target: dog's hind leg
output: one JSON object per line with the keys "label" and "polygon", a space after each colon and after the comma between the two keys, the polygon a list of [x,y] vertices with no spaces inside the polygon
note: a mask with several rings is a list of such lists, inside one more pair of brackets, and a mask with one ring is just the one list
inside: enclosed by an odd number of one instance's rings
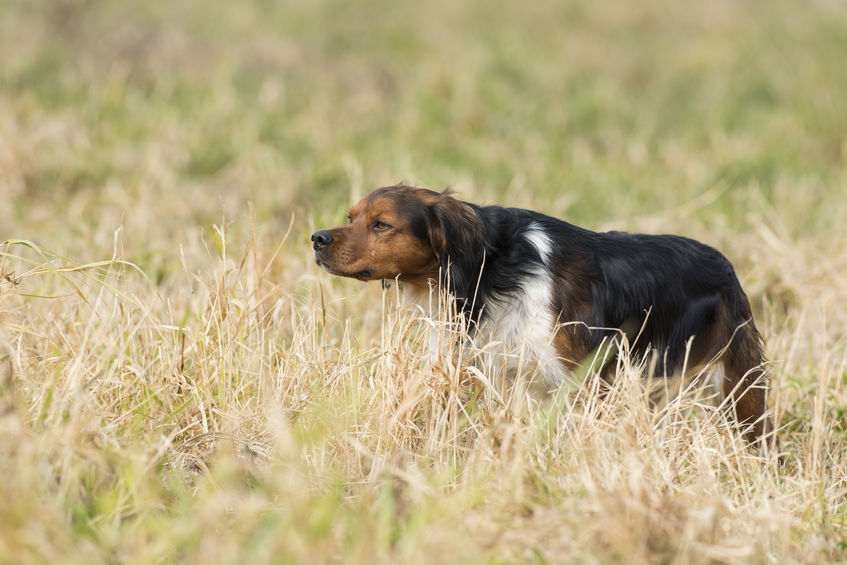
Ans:
{"label": "dog's hind leg", "polygon": [[773,423],[767,409],[767,394],[769,377],[764,366],[764,358],[761,338],[751,319],[737,328],[722,359],[725,371],[722,387],[723,396],[727,401],[737,422],[744,427],[744,438],[753,445],[765,441],[769,449],[778,449]]}

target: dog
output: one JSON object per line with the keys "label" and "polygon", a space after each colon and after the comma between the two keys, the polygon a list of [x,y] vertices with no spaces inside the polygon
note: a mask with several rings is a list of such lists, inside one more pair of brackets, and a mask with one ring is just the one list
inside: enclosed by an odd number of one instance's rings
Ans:
{"label": "dog", "polygon": [[[671,375],[687,367],[714,366],[721,394],[749,443],[775,442],[774,428],[767,409],[768,380],[761,336],[753,321],[750,305],[729,260],[712,247],[682,236],[590,231],[543,214],[526,209],[476,205],[456,199],[450,191],[439,192],[400,184],[375,190],[349,210],[349,224],[313,233],[311,237],[316,263],[331,274],[362,280],[398,281],[410,295],[424,302],[434,286],[445,290],[454,301],[456,314],[469,322],[472,334],[484,340],[501,342],[505,347],[523,345],[529,357],[538,362],[549,385],[558,385],[612,334],[626,334],[634,355],[655,354],[656,375]],[[614,371],[611,362],[600,372],[607,379]]]}

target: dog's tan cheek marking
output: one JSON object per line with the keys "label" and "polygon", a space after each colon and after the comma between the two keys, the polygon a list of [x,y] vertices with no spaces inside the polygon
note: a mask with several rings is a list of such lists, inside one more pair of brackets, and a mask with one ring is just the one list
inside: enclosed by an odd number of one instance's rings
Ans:
{"label": "dog's tan cheek marking", "polygon": [[395,260],[399,270],[408,271],[405,274],[417,276],[423,274],[425,270],[432,269],[437,258],[429,246],[420,241],[418,238],[408,233],[403,233],[397,235],[395,247]]}
{"label": "dog's tan cheek marking", "polygon": [[374,234],[369,234],[368,238],[369,242],[367,246],[367,254],[368,260],[372,265],[372,267],[378,269],[382,267],[383,259],[382,261],[381,255],[385,253],[384,246],[375,240]]}

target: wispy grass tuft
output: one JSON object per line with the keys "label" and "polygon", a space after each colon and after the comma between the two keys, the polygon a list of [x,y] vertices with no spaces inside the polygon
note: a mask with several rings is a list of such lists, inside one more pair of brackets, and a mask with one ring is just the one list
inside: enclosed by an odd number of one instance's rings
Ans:
{"label": "wispy grass tuft", "polygon": [[[168,562],[415,563],[514,562],[841,563],[847,550],[847,416],[845,171],[847,10],[832,2],[717,2],[698,6],[652,1],[616,6],[583,2],[353,3],[336,1],[268,3],[12,2],[0,9],[0,525],[0,563]],[[392,290],[330,277],[313,265],[308,238],[312,230],[341,222],[349,205],[370,189],[402,179],[438,189],[450,185],[466,200],[532,208],[591,228],[680,233],[713,244],[734,261],[767,342],[774,408],[786,465],[748,449],[722,413],[696,386],[656,404],[647,359],[621,361],[614,386],[602,392],[590,361],[557,395],[535,395],[529,365],[517,382],[497,380],[473,347],[433,359],[429,325]],[[449,351],[457,328],[434,326]]]}

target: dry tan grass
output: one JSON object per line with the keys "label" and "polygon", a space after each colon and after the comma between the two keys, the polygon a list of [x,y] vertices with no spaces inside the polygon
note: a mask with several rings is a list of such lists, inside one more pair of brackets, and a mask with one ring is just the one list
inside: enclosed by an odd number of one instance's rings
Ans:
{"label": "dry tan grass", "polygon": [[[847,550],[847,284],[846,74],[847,11],[836,2],[720,1],[697,5],[648,0],[630,4],[571,2],[343,2],[238,3],[11,0],[0,11],[0,420],[0,563],[174,562],[529,563],[841,563]],[[424,328],[390,291],[330,277],[313,265],[307,237],[316,227],[342,222],[346,207],[371,188],[402,179],[436,188],[452,185],[468,200],[538,209],[592,228],[681,233],[711,243],[731,258],[749,296],[772,363],[772,401],[786,458],[784,467],[745,448],[719,411],[690,394],[651,410],[639,364],[622,365],[616,388],[600,403],[591,377],[549,398],[528,396],[451,357],[431,365]]]}
{"label": "dry tan grass", "polygon": [[[185,277],[169,289],[157,289],[143,274],[120,260],[75,267],[18,243],[3,246],[3,281],[3,323],[9,350],[3,366],[15,366],[14,403],[4,371],[3,459],[5,512],[2,545],[6,556],[79,561],[103,558],[217,560],[265,559],[434,562],[509,561],[838,562],[843,550],[843,506],[847,489],[841,422],[832,419],[844,404],[844,350],[834,349],[829,333],[818,330],[802,341],[815,310],[830,304],[809,298],[807,310],[776,329],[766,324],[774,367],[774,402],[788,459],[784,468],[748,450],[717,410],[685,394],[658,410],[650,408],[640,366],[621,365],[617,387],[599,402],[591,377],[569,393],[538,400],[493,382],[467,364],[427,363],[428,343],[413,310],[398,307],[392,292],[335,283],[304,259],[270,278],[283,254],[295,255],[289,243],[277,254],[268,238],[256,237],[243,252],[231,252],[221,229],[213,268],[195,273],[186,264]],[[793,371],[814,371],[816,382],[794,380]],[[475,395],[470,382],[481,383],[496,393]],[[36,266],[29,268],[17,257],[31,257]],[[804,285],[791,290],[808,297]]]}

